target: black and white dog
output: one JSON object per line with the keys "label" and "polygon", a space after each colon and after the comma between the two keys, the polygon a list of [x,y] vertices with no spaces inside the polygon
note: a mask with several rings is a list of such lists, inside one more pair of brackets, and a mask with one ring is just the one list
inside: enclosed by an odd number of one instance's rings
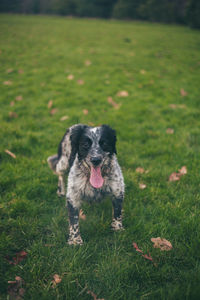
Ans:
{"label": "black and white dog", "polygon": [[[122,173],[116,157],[116,132],[107,125],[103,125],[99,127],[92,127],[81,124],[76,124],[68,129],[60,143],[57,155],[50,156],[47,161],[50,167],[58,177],[58,195],[64,195],[66,194],[69,219],[69,235],[68,244],[83,244],[79,229],[79,212],[82,201],[88,200],[91,201],[97,201],[101,200],[103,196],[107,195],[111,196],[114,211],[113,216],[112,225],[113,230],[118,230],[123,229],[122,222],[122,205],[124,197],[124,181]],[[66,180],[66,173],[68,172],[67,192],[65,192]]]}

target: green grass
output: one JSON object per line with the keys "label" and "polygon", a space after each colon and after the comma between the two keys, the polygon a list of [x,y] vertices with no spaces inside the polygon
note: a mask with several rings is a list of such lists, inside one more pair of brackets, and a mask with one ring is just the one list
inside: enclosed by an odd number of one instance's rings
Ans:
{"label": "green grass", "polygon": [[[18,276],[25,280],[25,299],[93,299],[86,291],[91,290],[99,297],[107,300],[158,299],[198,299],[200,292],[200,223],[199,218],[200,206],[199,163],[200,141],[200,100],[199,96],[200,68],[200,32],[184,27],[145,23],[62,18],[61,17],[0,15],[0,59],[1,63],[0,82],[1,89],[0,140],[1,199],[0,208],[1,220],[0,227],[1,277],[0,282],[2,299],[6,299],[8,282]],[[124,205],[124,225],[126,229],[123,233],[112,233],[110,227],[112,206],[108,199],[98,205],[85,204],[83,208],[87,217],[86,221],[81,221],[81,231],[85,244],[80,247],[68,246],[66,242],[68,229],[67,213],[64,199],[59,199],[56,195],[57,178],[52,174],[46,163],[46,158],[56,152],[57,146],[67,127],[79,122],[96,125],[108,124],[118,131],[118,158],[124,174],[126,186],[126,195]],[[172,243],[173,249],[168,252],[153,248],[151,237],[164,237]],[[9,264],[5,257],[12,257],[22,249],[29,253],[25,259],[15,266]],[[186,165],[188,173],[176,182],[168,182],[168,175]],[[155,264],[141,256],[132,246],[133,240],[146,254],[150,253]],[[55,273],[62,275],[62,281],[53,290],[51,282]],[[120,109],[114,109],[107,101],[108,96],[112,96],[116,103],[121,103]],[[127,91],[130,96],[122,98],[115,96],[121,90]],[[139,166],[150,172],[140,175],[135,171]],[[4,152],[5,148],[16,154],[16,160]],[[166,134],[166,128],[174,128],[174,134]],[[147,185],[145,190],[138,189],[141,182]],[[69,74],[74,74],[74,81],[66,79]],[[49,100],[53,100],[53,107],[47,108]],[[10,117],[9,112],[17,113],[17,118]],[[23,97],[22,101],[14,100],[19,94]],[[78,78],[84,80],[83,86],[77,83]],[[180,88],[187,92],[186,96],[181,95]],[[54,115],[50,114],[52,108],[58,109]],[[66,115],[70,118],[64,121],[59,119]],[[90,66],[85,65],[86,60],[92,61]],[[12,85],[6,85],[4,81],[10,81]],[[88,110],[87,116],[83,112],[84,108]],[[170,104],[177,104],[174,109]],[[12,100],[14,105],[10,106]]]}

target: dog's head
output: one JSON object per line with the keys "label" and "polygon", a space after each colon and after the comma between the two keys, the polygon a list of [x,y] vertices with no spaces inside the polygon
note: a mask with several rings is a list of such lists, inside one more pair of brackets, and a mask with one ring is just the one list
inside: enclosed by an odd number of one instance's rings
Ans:
{"label": "dog's head", "polygon": [[81,125],[76,127],[72,133],[71,138],[72,150],[74,153],[78,153],[78,157],[79,161],[86,165],[90,172],[90,181],[91,185],[95,188],[100,188],[103,184],[104,180],[102,175],[102,171],[105,165],[108,165],[109,161],[113,154],[116,154],[116,132],[111,128],[107,125],[103,125],[99,127],[95,127],[93,128],[85,125]]}

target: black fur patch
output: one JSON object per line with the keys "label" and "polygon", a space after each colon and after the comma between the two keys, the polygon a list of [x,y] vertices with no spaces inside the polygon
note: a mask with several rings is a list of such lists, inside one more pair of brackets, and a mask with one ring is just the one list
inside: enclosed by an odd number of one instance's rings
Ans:
{"label": "black fur patch", "polygon": [[100,144],[103,150],[107,152],[110,152],[111,156],[113,153],[117,154],[116,147],[116,140],[117,142],[116,135],[116,131],[111,128],[110,126],[106,125],[102,125],[101,129],[102,133],[101,134]]}

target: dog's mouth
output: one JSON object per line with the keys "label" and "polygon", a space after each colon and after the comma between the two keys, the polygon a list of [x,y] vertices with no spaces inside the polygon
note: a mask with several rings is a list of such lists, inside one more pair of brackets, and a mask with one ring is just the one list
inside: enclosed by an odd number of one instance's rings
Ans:
{"label": "dog's mouth", "polygon": [[91,166],[90,179],[90,184],[95,188],[101,188],[103,186],[104,180],[101,173],[101,166]]}

